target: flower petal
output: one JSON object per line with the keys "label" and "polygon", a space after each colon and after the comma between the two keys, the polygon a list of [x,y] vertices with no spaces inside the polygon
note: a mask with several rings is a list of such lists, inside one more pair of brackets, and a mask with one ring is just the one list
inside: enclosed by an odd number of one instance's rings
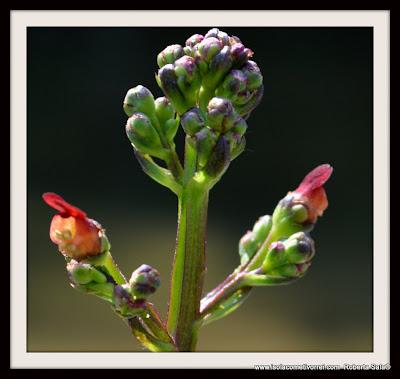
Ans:
{"label": "flower petal", "polygon": [[78,218],[86,218],[86,213],[78,208],[72,205],[67,202],[60,196],[54,193],[48,192],[42,195],[44,201],[50,206],[55,209],[59,211],[61,215],[65,217],[72,216]]}
{"label": "flower petal", "polygon": [[311,192],[317,188],[321,187],[329,178],[331,176],[333,169],[329,164],[322,164],[314,169],[309,173],[305,177],[299,186],[295,191],[296,192],[302,194],[306,194]]}

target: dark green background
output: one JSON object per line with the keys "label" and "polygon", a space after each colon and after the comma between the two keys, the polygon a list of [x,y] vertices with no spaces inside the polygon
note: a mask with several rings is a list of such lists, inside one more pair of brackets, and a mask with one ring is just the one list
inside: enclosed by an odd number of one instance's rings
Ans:
{"label": "dark green background", "polygon": [[[307,172],[320,163],[330,163],[335,170],[326,186],[330,205],[313,232],[317,250],[313,265],[306,277],[291,286],[256,289],[245,304],[233,314],[204,328],[197,347],[203,351],[372,351],[372,63],[372,28],[243,28],[231,27],[224,30],[241,38],[255,53],[254,58],[264,74],[265,96],[248,121],[247,150],[233,163],[221,182],[213,190],[210,198],[206,289],[211,289],[238,265],[237,241],[260,215],[271,213],[279,199],[295,188]],[[176,228],[176,200],[173,194],[158,185],[141,172],[124,130],[126,118],[122,110],[122,102],[127,89],[139,84],[147,86],[157,97],[162,94],[155,81],[156,56],[166,45],[183,42],[193,33],[205,33],[209,27],[192,28],[28,28],[28,347],[30,351],[133,351],[141,349],[130,335],[127,327],[108,306],[96,298],[78,293],[69,287],[62,257],[49,239],[48,230],[53,211],[40,200],[42,192],[55,191],[84,210],[106,228],[113,247],[113,255],[126,275],[143,263],[154,265],[162,273],[163,285],[152,299],[165,315]]]}

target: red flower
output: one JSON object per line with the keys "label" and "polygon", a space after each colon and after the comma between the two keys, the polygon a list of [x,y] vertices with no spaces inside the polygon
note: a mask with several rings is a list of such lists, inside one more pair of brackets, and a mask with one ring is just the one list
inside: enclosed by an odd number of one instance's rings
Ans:
{"label": "red flower", "polygon": [[299,203],[303,205],[307,208],[310,222],[315,224],[317,217],[322,215],[324,211],[328,206],[328,202],[325,190],[324,191],[323,185],[329,178],[331,176],[333,169],[329,164],[324,164],[317,167],[308,174],[306,176],[296,190],[292,193],[294,196],[294,203]]}
{"label": "red flower", "polygon": [[87,218],[86,213],[74,206],[68,203],[61,197],[54,193],[44,193],[42,196],[44,201],[53,208],[60,212],[53,217],[50,228],[50,238],[54,243],[58,245],[60,252],[74,259],[79,260],[84,258],[102,253],[101,245],[101,239],[103,232],[102,226],[92,219]]}

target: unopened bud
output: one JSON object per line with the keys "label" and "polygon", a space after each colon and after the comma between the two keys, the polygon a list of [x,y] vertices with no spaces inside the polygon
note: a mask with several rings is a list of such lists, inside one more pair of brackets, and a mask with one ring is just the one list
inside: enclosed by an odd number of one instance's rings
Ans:
{"label": "unopened bud", "polygon": [[168,99],[168,98],[164,97],[160,97],[155,100],[155,110],[157,117],[161,124],[165,123],[166,121],[175,117],[175,111],[172,105]]}
{"label": "unopened bud", "polygon": [[181,118],[181,123],[184,130],[188,135],[193,136],[198,132],[204,127],[204,119],[199,108],[192,108],[183,114]]}
{"label": "unopened bud", "polygon": [[249,60],[244,66],[241,71],[243,72],[247,79],[247,86],[248,90],[252,91],[258,88],[262,85],[263,81],[263,77],[259,68],[256,62]]}
{"label": "unopened bud", "polygon": [[67,269],[70,281],[78,285],[84,285],[92,282],[99,283],[104,283],[108,281],[105,275],[91,265],[86,263],[80,263],[75,260],[71,260],[67,265]]}
{"label": "unopened bud", "polygon": [[229,46],[224,46],[222,50],[217,54],[214,57],[211,61],[209,66],[209,70],[207,74],[203,79],[203,84],[205,87],[213,89],[218,86],[228,72],[232,66],[232,60]]}
{"label": "unopened bud", "polygon": [[119,285],[115,286],[112,299],[116,311],[123,317],[131,317],[136,316],[140,314],[144,311],[145,305],[145,301],[141,299],[135,300],[131,293],[129,284]]}
{"label": "unopened bud", "polygon": [[213,178],[217,178],[223,174],[229,165],[230,161],[230,149],[229,144],[224,135],[220,135],[210,155],[210,157],[205,167],[205,171],[207,175]]}
{"label": "unopened bud", "polygon": [[210,101],[207,107],[207,123],[210,128],[218,132],[223,133],[230,129],[232,127],[237,116],[230,101],[226,99],[218,97],[213,97]]}
{"label": "unopened bud", "polygon": [[200,131],[195,134],[196,146],[197,153],[198,157],[198,161],[197,164],[199,169],[204,168],[208,161],[215,145],[217,140],[217,136],[215,132],[207,127],[203,127]]}
{"label": "unopened bud", "polygon": [[204,38],[208,38],[213,37],[218,39],[224,46],[229,44],[230,39],[227,33],[222,31],[217,28],[213,28],[209,30],[204,37]]}
{"label": "unopened bud", "polygon": [[185,55],[179,59],[175,63],[175,71],[177,83],[179,89],[183,95],[185,99],[187,106],[193,107],[196,105],[197,95],[201,84],[200,75],[194,59],[194,58]]}
{"label": "unopened bud", "polygon": [[142,113],[134,113],[128,120],[126,126],[126,132],[129,139],[136,149],[143,153],[149,154],[160,158],[164,158],[164,150],[161,143],[159,136],[148,117]]}
{"label": "unopened bud", "polygon": [[155,110],[154,98],[151,92],[145,87],[141,85],[136,86],[136,87],[129,89],[125,97],[123,105],[124,110],[127,116],[130,117],[134,114],[132,113],[140,112],[146,114],[149,118],[154,114]]}
{"label": "unopened bud", "polygon": [[210,63],[213,57],[218,54],[221,50],[223,46],[220,40],[214,37],[204,38],[199,44],[196,45],[198,57],[208,63]]}
{"label": "unopened bud", "polygon": [[160,275],[158,271],[149,265],[143,264],[137,269],[133,272],[129,282],[131,292],[135,299],[144,299],[155,292],[160,285]]}
{"label": "unopened bud", "polygon": [[176,60],[184,55],[183,47],[182,46],[178,44],[174,44],[174,45],[167,46],[163,51],[158,54],[157,59],[158,66],[161,68],[167,64],[171,64],[175,62]]}
{"label": "unopened bud", "polygon": [[204,39],[204,36],[199,34],[195,34],[186,40],[185,46],[193,47],[199,43]]}
{"label": "unopened bud", "polygon": [[232,66],[235,68],[240,68],[247,62],[249,58],[253,56],[253,51],[248,48],[246,48],[243,44],[239,42],[240,43],[236,43],[231,46]]}

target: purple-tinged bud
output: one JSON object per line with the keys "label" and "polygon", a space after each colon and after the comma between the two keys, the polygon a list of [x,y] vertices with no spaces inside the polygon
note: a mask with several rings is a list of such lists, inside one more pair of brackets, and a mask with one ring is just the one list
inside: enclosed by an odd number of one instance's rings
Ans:
{"label": "purple-tinged bud", "polygon": [[285,248],[285,253],[287,257],[289,263],[300,264],[305,263],[311,260],[315,254],[315,245],[313,240],[305,232],[299,232],[294,234],[284,242]]}
{"label": "purple-tinged bud", "polygon": [[224,136],[225,135],[220,135],[212,151],[209,159],[207,164],[204,169],[207,175],[213,178],[221,177],[228,167],[231,160],[230,153],[230,148],[228,142]]}
{"label": "purple-tinged bud", "polygon": [[204,37],[204,38],[208,38],[212,37],[216,38],[221,41],[221,42],[224,46],[229,44],[230,39],[227,33],[224,32],[219,30],[218,28],[213,28],[209,30]]}
{"label": "purple-tinged bud", "polygon": [[160,285],[160,275],[158,271],[149,265],[143,264],[133,272],[129,282],[131,292],[135,300],[140,299],[146,299],[149,295],[153,294]]}
{"label": "purple-tinged bud", "polygon": [[264,90],[264,86],[262,85],[252,93],[249,100],[244,104],[242,105],[235,106],[235,108],[240,115],[245,119],[247,119],[252,111],[257,107],[261,100],[263,96]]}
{"label": "purple-tinged bud", "polygon": [[177,84],[179,88],[185,99],[187,107],[193,107],[196,105],[197,97],[200,88],[201,82],[200,74],[195,62],[194,58],[187,56],[183,56],[175,62],[175,72],[177,79]]}
{"label": "purple-tinged bud", "polygon": [[184,113],[188,108],[186,104],[185,99],[178,86],[176,73],[175,72],[175,66],[172,64],[168,64],[159,69],[157,77],[156,75],[157,82],[167,97],[171,102],[179,114]]}
{"label": "purple-tinged bud", "polygon": [[213,97],[210,101],[207,107],[207,125],[212,129],[220,133],[224,133],[232,127],[237,116],[230,101],[226,99],[218,97]]}
{"label": "purple-tinged bud", "polygon": [[237,101],[238,94],[246,90],[247,79],[244,73],[240,70],[235,69],[230,71],[228,75],[225,78],[222,84],[217,88],[216,93],[217,96],[227,98],[233,102]]}
{"label": "purple-tinged bud", "polygon": [[247,88],[250,92],[257,89],[262,85],[263,81],[263,77],[259,68],[255,61],[249,61],[243,66],[242,71],[247,79]]}
{"label": "purple-tinged bud", "polygon": [[218,86],[223,79],[226,74],[228,73],[232,66],[232,60],[230,52],[230,46],[224,46],[222,50],[216,55],[214,57],[209,65],[209,70],[206,76],[203,77],[202,85],[209,89],[213,89]]}
{"label": "purple-tinged bud", "polygon": [[213,57],[219,53],[222,49],[223,45],[222,45],[221,41],[214,37],[209,37],[211,38],[206,38],[201,41],[198,45],[196,45],[197,50],[197,54],[200,58],[201,59],[208,63],[210,63]]}
{"label": "purple-tinged bud", "polygon": [[187,39],[185,45],[189,47],[193,47],[199,43],[204,39],[204,36],[199,34],[195,34],[193,35]]}
{"label": "purple-tinged bud", "polygon": [[199,170],[203,169],[207,163],[210,157],[212,151],[215,145],[217,140],[217,136],[215,132],[207,127],[203,127],[200,131],[195,134],[196,145],[197,155],[197,165]]}
{"label": "purple-tinged bud", "polygon": [[247,129],[247,124],[245,120],[238,115],[232,128],[225,133],[225,136],[228,141],[230,146],[231,160],[235,159],[239,155],[244,151],[246,142],[244,135]]}
{"label": "purple-tinged bud", "polygon": [[232,63],[233,61],[232,66],[235,68],[240,68],[254,55],[253,51],[248,48],[247,48],[241,43],[237,43],[233,45],[232,45],[231,49]]}
{"label": "purple-tinged bud", "polygon": [[129,89],[126,95],[123,103],[123,107],[125,112],[128,117],[132,116],[132,114],[136,112],[140,112],[145,114],[149,116],[153,115],[155,110],[154,98],[151,92],[145,87],[141,85],[136,86],[136,87]]}
{"label": "purple-tinged bud", "polygon": [[204,119],[199,109],[197,108],[193,108],[183,114],[181,118],[181,123],[184,130],[187,135],[193,136],[202,129],[205,125]]}
{"label": "purple-tinged bud", "polygon": [[128,284],[126,284],[115,286],[112,298],[112,301],[116,311],[123,317],[133,317],[139,315],[144,312],[145,306],[145,302],[143,299],[139,299],[135,300],[131,293],[130,287]]}
{"label": "purple-tinged bud", "polygon": [[178,44],[174,44],[174,45],[167,46],[163,51],[159,53],[157,57],[157,61],[158,65],[160,68],[168,64],[174,63],[176,60],[184,55],[184,51],[182,46]]}
{"label": "purple-tinged bud", "polygon": [[229,43],[232,47],[234,44],[241,43],[242,43],[239,37],[235,36],[230,36],[229,39]]}

